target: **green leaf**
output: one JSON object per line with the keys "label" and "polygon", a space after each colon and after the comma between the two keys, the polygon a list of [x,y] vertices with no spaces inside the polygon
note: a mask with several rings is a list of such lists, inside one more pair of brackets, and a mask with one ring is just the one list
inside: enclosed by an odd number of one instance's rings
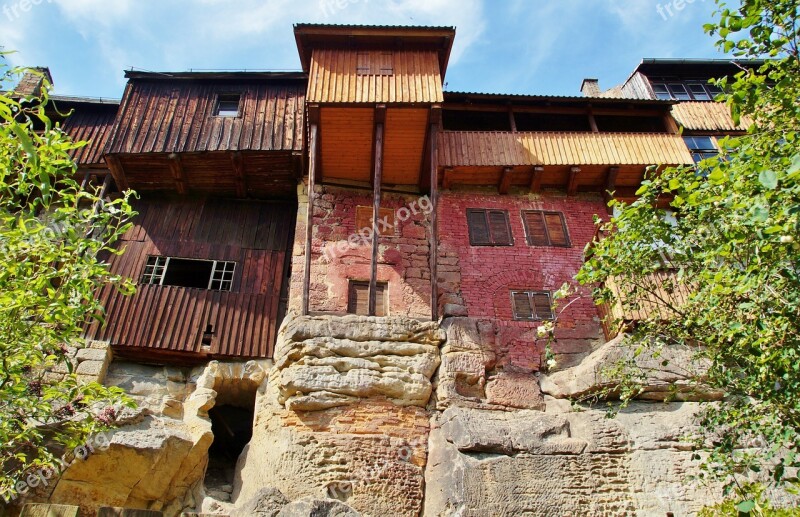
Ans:
{"label": "green leaf", "polygon": [[788,174],[795,174],[799,172],[800,172],[800,154],[796,154],[792,159],[791,165],[790,166],[788,170]]}
{"label": "green leaf", "polygon": [[677,190],[681,185],[681,181],[677,178],[673,178],[669,180],[669,189],[672,190]]}
{"label": "green leaf", "polygon": [[766,188],[772,190],[776,189],[778,185],[778,176],[776,172],[772,170],[769,169],[761,171],[759,175],[759,182]]}
{"label": "green leaf", "polygon": [[747,514],[751,513],[755,509],[756,505],[755,501],[751,500],[747,500],[740,503],[736,506],[737,511]]}

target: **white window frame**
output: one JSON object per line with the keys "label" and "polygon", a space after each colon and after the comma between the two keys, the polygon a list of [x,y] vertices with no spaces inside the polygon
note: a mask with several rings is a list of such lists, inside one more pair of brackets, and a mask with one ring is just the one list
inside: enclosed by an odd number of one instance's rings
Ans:
{"label": "white window frame", "polygon": [[[212,262],[211,274],[207,286],[207,290],[231,292],[235,276],[237,263],[233,261],[225,261],[176,257],[149,255],[141,279],[140,283],[146,285],[157,285],[162,286],[172,258],[202,262]],[[219,284],[219,289],[213,289],[212,286],[218,282]],[[155,259],[154,264],[150,265],[151,259]],[[158,277],[158,281],[153,281]]]}

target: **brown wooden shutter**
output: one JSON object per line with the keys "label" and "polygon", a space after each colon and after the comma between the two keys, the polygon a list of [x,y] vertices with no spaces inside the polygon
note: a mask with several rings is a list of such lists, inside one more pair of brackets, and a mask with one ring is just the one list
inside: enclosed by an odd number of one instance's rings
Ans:
{"label": "brown wooden shutter", "polygon": [[[356,232],[360,232],[365,229],[372,229],[373,223],[372,218],[373,212],[373,208],[369,206],[356,206]],[[379,211],[379,218],[388,220],[391,225],[391,228],[387,228],[379,223],[379,232],[381,236],[391,236],[396,234],[396,228],[395,213],[393,209],[387,208],[381,208]]]}
{"label": "brown wooden shutter", "polygon": [[512,291],[512,301],[514,318],[520,320],[529,320],[533,319],[533,308],[530,300],[529,293],[522,291]]}
{"label": "brown wooden shutter", "polygon": [[548,293],[531,293],[531,297],[532,297],[536,315],[536,319],[545,320],[553,319],[553,315],[550,297]]}
{"label": "brown wooden shutter", "polygon": [[493,244],[502,245],[512,244],[512,236],[507,213],[506,211],[488,211],[488,218],[491,235],[491,240]]}
{"label": "brown wooden shutter", "polygon": [[371,61],[369,52],[358,52],[357,57],[357,75],[370,75],[372,71],[371,68]]}
{"label": "brown wooden shutter", "polygon": [[549,245],[546,226],[542,212],[536,211],[524,211],[523,215],[528,237],[528,244],[534,246],[545,246]]}
{"label": "brown wooden shutter", "polygon": [[[351,281],[349,286],[348,303],[348,307],[347,312],[351,314],[364,315],[369,315],[369,282],[357,281]],[[387,283],[378,283],[376,286],[376,316],[386,316],[386,291]]]}
{"label": "brown wooden shutter", "polygon": [[379,58],[379,66],[377,72],[380,75],[393,75],[394,71],[393,62],[393,52],[381,52]]}
{"label": "brown wooden shutter", "polygon": [[551,246],[560,246],[565,247],[570,245],[569,239],[567,234],[565,222],[562,214],[558,213],[547,213],[544,215],[546,222],[547,230]]}
{"label": "brown wooden shutter", "polygon": [[486,245],[491,243],[489,228],[486,217],[486,212],[483,210],[468,210],[467,217],[469,230],[470,242],[471,245]]}

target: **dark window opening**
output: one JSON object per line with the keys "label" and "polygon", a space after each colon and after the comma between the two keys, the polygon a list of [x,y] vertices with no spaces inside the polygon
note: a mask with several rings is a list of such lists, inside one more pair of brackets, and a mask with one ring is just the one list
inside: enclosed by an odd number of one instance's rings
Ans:
{"label": "dark window opening", "polygon": [[629,116],[624,117],[618,116],[600,115],[596,115],[595,118],[599,132],[622,132],[645,133],[662,133],[666,131],[665,123],[663,118],[659,117]]}
{"label": "dark window opening", "polygon": [[254,419],[255,399],[255,389],[247,391],[247,396],[228,404],[220,403],[218,395],[218,404],[207,412],[212,425],[213,441],[208,451],[208,464],[204,481],[204,485],[208,494],[218,500],[225,501],[230,501],[235,477],[237,462],[251,439]]}
{"label": "dark window opening", "polygon": [[719,151],[713,142],[712,138],[707,136],[685,136],[683,138],[696,164],[705,159],[717,156]]}
{"label": "dark window opening", "polygon": [[[366,281],[351,281],[349,285],[348,302],[348,313],[360,315],[369,315],[369,288],[370,282]],[[387,305],[388,284],[384,282],[378,282],[376,285],[376,306],[375,315],[381,317],[388,316]]]}
{"label": "dark window opening", "polygon": [[515,112],[514,115],[516,126],[518,131],[527,131],[536,132],[547,131],[570,132],[590,132],[591,128],[588,115],[560,114],[529,113],[523,112]]}
{"label": "dark window opening", "polygon": [[239,112],[240,101],[241,97],[240,94],[219,94],[217,100],[214,115],[221,117],[239,117]]}
{"label": "dark window opening", "polygon": [[450,110],[445,109],[443,112],[443,126],[445,130],[458,131],[511,131],[511,127],[510,118],[508,112],[484,111]]}
{"label": "dark window opening", "polygon": [[156,285],[165,285],[192,288],[226,291],[232,291],[233,278],[235,271],[235,262],[223,261],[188,259],[168,257],[149,256],[141,278],[141,284]]}
{"label": "dark window opening", "polygon": [[723,91],[717,86],[697,80],[692,82],[671,82],[653,83],[652,86],[657,98],[663,100],[677,100],[688,101],[692,100],[699,101],[711,101]]}
{"label": "dark window opening", "polygon": [[504,210],[467,209],[467,221],[469,230],[470,244],[474,246],[509,246],[513,245],[513,239],[509,219],[508,212]]}
{"label": "dark window opening", "polygon": [[570,242],[566,223],[563,213],[558,212],[536,211],[523,211],[522,216],[526,232],[528,244],[532,246],[570,247]]}
{"label": "dark window opening", "polygon": [[513,314],[515,320],[528,321],[533,321],[550,320],[554,318],[550,293],[545,291],[517,291],[511,290],[511,298]]}

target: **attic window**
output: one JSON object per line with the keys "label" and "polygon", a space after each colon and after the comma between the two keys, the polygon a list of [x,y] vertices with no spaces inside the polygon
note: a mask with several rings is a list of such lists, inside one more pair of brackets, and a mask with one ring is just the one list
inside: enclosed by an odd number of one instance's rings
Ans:
{"label": "attic window", "polygon": [[239,110],[241,95],[239,94],[219,94],[217,98],[217,102],[215,107],[214,116],[235,118],[239,116]]}
{"label": "attic window", "polygon": [[513,246],[513,240],[509,220],[508,212],[504,210],[467,209],[467,219],[469,230],[470,244],[473,246]]}
{"label": "attic window", "polygon": [[164,285],[222,291],[231,291],[236,262],[226,261],[203,260],[156,256],[149,256],[141,278],[141,283],[147,285]]}
{"label": "attic window", "polygon": [[717,148],[714,144],[711,137],[705,136],[684,136],[683,138],[696,164],[705,159],[711,158],[718,155],[719,152]]}
{"label": "attic window", "polygon": [[393,56],[393,52],[358,52],[357,57],[357,75],[385,75],[389,76],[394,75]]}
{"label": "attic window", "polygon": [[[360,315],[369,315],[369,282],[363,281],[351,281],[349,285],[348,304],[348,313]],[[388,289],[388,284],[384,282],[378,282],[376,285],[376,308],[375,315],[380,317],[387,316],[387,309],[386,296]]]}
{"label": "attic window", "polygon": [[570,247],[570,242],[564,217],[561,212],[552,212],[533,210],[521,212],[527,236],[527,241],[530,246],[537,246]]}
{"label": "attic window", "polygon": [[552,320],[554,317],[552,309],[550,293],[545,291],[521,291],[511,290],[511,300],[514,320],[527,321],[531,321]]}

